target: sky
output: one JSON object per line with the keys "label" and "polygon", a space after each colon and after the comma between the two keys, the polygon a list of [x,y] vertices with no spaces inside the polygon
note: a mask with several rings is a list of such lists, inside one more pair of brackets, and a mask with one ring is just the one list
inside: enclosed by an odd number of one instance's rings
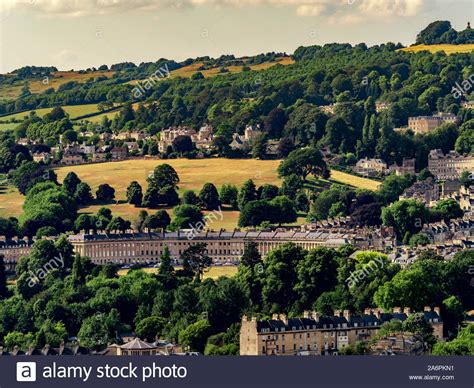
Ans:
{"label": "sky", "polygon": [[90,67],[129,61],[136,63],[155,61],[162,57],[179,61],[200,56],[218,57],[223,54],[242,56],[274,51],[292,53],[297,47],[336,42],[378,44],[390,41],[407,45],[412,44],[418,32],[431,22],[437,20],[449,20],[457,30],[464,29],[468,21],[474,22],[474,1],[469,0],[101,0],[0,0],[0,74],[26,65],[55,66],[60,70],[83,69]]}

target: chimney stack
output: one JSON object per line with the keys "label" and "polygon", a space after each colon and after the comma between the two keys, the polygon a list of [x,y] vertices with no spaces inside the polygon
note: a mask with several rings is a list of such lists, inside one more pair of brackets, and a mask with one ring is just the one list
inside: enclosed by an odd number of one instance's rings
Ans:
{"label": "chimney stack", "polygon": [[279,319],[285,323],[286,326],[288,323],[288,318],[286,314],[280,314],[279,317]]}
{"label": "chimney stack", "polygon": [[377,319],[381,319],[381,314],[385,312],[384,311],[382,308],[376,308],[374,311],[374,313],[377,318]]}
{"label": "chimney stack", "polygon": [[439,317],[440,315],[441,317],[440,308],[441,307],[434,307],[433,311],[437,313]]}
{"label": "chimney stack", "polygon": [[342,315],[342,311],[340,310],[334,310],[334,316],[337,317],[341,317]]}
{"label": "chimney stack", "polygon": [[411,313],[411,308],[407,307],[405,307],[403,311],[406,315],[410,315]]}
{"label": "chimney stack", "polygon": [[303,314],[303,317],[306,318],[310,318],[311,316],[311,312],[307,310],[305,310]]}
{"label": "chimney stack", "polygon": [[429,306],[424,306],[424,312],[430,312],[431,311],[431,307]]}
{"label": "chimney stack", "polygon": [[321,316],[321,314],[319,312],[315,311],[313,311],[312,314],[312,318],[316,321],[318,322]]}
{"label": "chimney stack", "polygon": [[278,314],[274,314],[276,313],[272,314],[272,320],[278,320],[278,316],[279,318]]}
{"label": "chimney stack", "polygon": [[394,307],[393,309],[393,313],[401,313],[401,308],[399,307]]}
{"label": "chimney stack", "polygon": [[343,315],[346,320],[349,321],[351,316],[350,310],[346,310],[348,309],[344,310],[343,311]]}

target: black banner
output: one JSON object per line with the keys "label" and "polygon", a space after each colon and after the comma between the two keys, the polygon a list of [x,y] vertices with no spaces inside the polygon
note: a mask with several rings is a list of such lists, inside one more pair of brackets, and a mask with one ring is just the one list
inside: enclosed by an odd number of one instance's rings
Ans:
{"label": "black banner", "polygon": [[177,356],[97,357],[80,356],[72,357],[33,357],[11,357],[7,356],[0,359],[0,388],[26,387],[31,386],[40,388],[61,387],[73,388],[78,387],[103,387],[112,384],[114,388],[127,387],[263,387],[309,387],[338,388],[347,387],[402,388],[409,387],[470,388],[474,386],[473,357],[428,357],[386,356],[380,357],[358,356],[258,357],[201,357],[195,356],[181,357]]}

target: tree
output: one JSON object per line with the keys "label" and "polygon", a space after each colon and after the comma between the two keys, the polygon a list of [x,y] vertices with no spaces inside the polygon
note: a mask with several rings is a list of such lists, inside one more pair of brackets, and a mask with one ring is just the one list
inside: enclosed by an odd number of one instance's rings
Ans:
{"label": "tree", "polygon": [[183,204],[190,205],[198,205],[199,201],[199,199],[198,197],[193,190],[188,190],[183,193]]}
{"label": "tree", "polygon": [[114,199],[115,197],[115,189],[113,188],[108,184],[100,184],[96,192],[96,197],[98,201],[104,202],[108,202]]}
{"label": "tree", "polygon": [[409,238],[414,234],[419,232],[424,224],[429,220],[429,212],[424,205],[424,204],[415,200],[401,200],[403,201],[398,201],[382,210],[382,221],[385,226],[392,226],[399,239],[404,239],[408,242]]}
{"label": "tree", "polygon": [[240,263],[243,265],[250,266],[248,267],[254,268],[257,264],[261,263],[261,256],[258,249],[258,244],[254,241],[249,241],[245,243],[244,250]]}
{"label": "tree", "polygon": [[460,206],[453,198],[438,201],[435,206],[431,210],[431,217],[434,222],[443,220],[448,223],[451,219],[459,218],[462,217],[464,213]]}
{"label": "tree", "polygon": [[329,171],[325,162],[324,161],[320,152],[314,148],[303,148],[291,152],[286,159],[281,162],[278,168],[278,172],[281,177],[290,176],[288,175],[295,174],[301,177],[305,182],[310,173],[316,177],[322,177],[327,178],[329,175]]}
{"label": "tree", "polygon": [[239,218],[238,224],[240,227],[251,226],[258,226],[264,222],[274,223],[278,222],[278,207],[269,201],[263,200],[257,200],[255,201],[251,201],[245,204],[240,213]]}
{"label": "tree", "polygon": [[310,251],[305,255],[304,259],[298,262],[296,270],[297,274],[297,281],[295,285],[295,291],[299,294],[300,298],[301,308],[310,309],[315,300],[324,292],[335,288],[337,284],[337,267],[338,269],[337,255],[334,250],[326,248],[317,248]]}
{"label": "tree", "polygon": [[126,221],[121,217],[113,217],[112,219],[107,226],[107,231],[111,231],[114,232],[119,231],[123,233],[124,233],[129,229],[131,228],[131,224],[130,221]]}
{"label": "tree", "polygon": [[284,177],[282,185],[279,191],[280,195],[284,195],[291,199],[295,199],[298,192],[302,189],[304,185],[303,181],[301,177],[295,174],[291,174],[289,175]]}
{"label": "tree", "polygon": [[128,203],[135,205],[135,207],[138,207],[142,205],[143,196],[142,189],[141,185],[136,181],[132,181],[128,187],[127,188],[126,195]]}
{"label": "tree", "polygon": [[147,180],[150,186],[154,186],[158,188],[162,188],[168,186],[175,188],[179,182],[179,178],[177,173],[171,165],[167,164],[161,164],[154,169],[153,173],[149,176]]}
{"label": "tree", "polygon": [[278,222],[279,225],[286,223],[286,224],[296,222],[297,218],[297,214],[294,202],[289,199],[288,197],[284,196],[279,196],[274,198],[274,199],[270,201],[271,205],[275,206],[275,222]]}
{"label": "tree", "polygon": [[175,229],[187,228],[191,228],[199,224],[199,223],[203,223],[203,215],[201,211],[197,206],[189,205],[178,205],[173,210],[174,216],[175,216],[171,225]]}
{"label": "tree", "polygon": [[439,342],[434,345],[432,353],[433,355],[446,356],[468,356],[474,354],[474,325],[470,324],[459,332],[456,338],[451,341],[447,342]]}
{"label": "tree", "polygon": [[447,337],[451,338],[457,333],[460,326],[465,317],[464,308],[459,298],[453,295],[443,300],[442,309],[443,326],[443,330],[447,335]]}
{"label": "tree", "polygon": [[174,152],[181,154],[186,153],[193,151],[194,147],[194,145],[190,136],[182,135],[180,135],[175,138],[172,142],[173,153]]}
{"label": "tree", "polygon": [[252,152],[252,157],[256,159],[265,159],[267,152],[267,139],[265,134],[258,134],[252,141],[252,147],[251,154]]}
{"label": "tree", "polygon": [[236,186],[232,185],[228,185],[224,184],[221,188],[219,195],[220,201],[224,204],[232,206],[233,208],[237,208],[238,206],[237,198],[238,196],[238,190]]}
{"label": "tree", "polygon": [[179,343],[189,347],[193,351],[203,352],[208,338],[212,331],[212,327],[207,320],[200,320],[190,325],[183,330],[179,334]]}
{"label": "tree", "polygon": [[92,225],[92,217],[86,214],[82,214],[77,217],[77,218],[74,223],[74,230],[77,232],[81,232],[79,231],[83,230],[87,233],[92,229],[96,228],[94,227],[96,226]]}
{"label": "tree", "polygon": [[50,181],[57,184],[57,178],[55,173],[51,170],[46,169],[46,167],[39,164],[35,162],[24,162],[17,168],[13,171],[12,176],[12,182],[18,189],[21,194],[26,194],[27,190],[32,187],[39,183],[44,182]]}
{"label": "tree", "polygon": [[240,190],[238,196],[237,201],[239,209],[242,210],[247,203],[251,201],[255,201],[257,198],[256,187],[253,181],[251,180],[247,180],[243,185]]}
{"label": "tree", "polygon": [[425,246],[429,244],[431,242],[429,238],[426,234],[421,233],[417,233],[410,237],[409,243],[410,247],[415,248],[418,246]]}
{"label": "tree", "polygon": [[423,313],[416,313],[408,316],[408,317],[403,323],[403,330],[412,333],[417,340],[420,341],[423,346],[423,348],[427,350],[432,348],[432,346],[436,343],[436,339],[433,335],[433,328],[429,322],[424,317]]}
{"label": "tree", "polygon": [[463,171],[461,174],[460,178],[460,182],[467,187],[468,187],[472,184],[474,180],[471,173],[468,171]]}
{"label": "tree", "polygon": [[161,256],[160,261],[159,274],[162,275],[169,275],[173,273],[174,269],[172,265],[170,253],[168,246],[166,246]]}
{"label": "tree", "polygon": [[171,221],[171,219],[166,210],[161,209],[156,213],[154,215],[148,216],[145,220],[143,224],[143,227],[149,229],[147,230],[152,230],[161,229],[166,230],[169,225],[170,225]]}
{"label": "tree", "polygon": [[205,183],[199,194],[199,200],[201,205],[204,209],[211,210],[215,210],[219,209],[221,204],[219,199],[219,195],[217,190],[215,186],[211,183]]}
{"label": "tree", "polygon": [[77,185],[76,190],[74,196],[75,199],[78,204],[83,205],[89,204],[93,199],[92,195],[91,188],[87,183],[83,182],[82,182]]}
{"label": "tree", "polygon": [[136,326],[135,331],[138,337],[146,341],[151,342],[155,341],[162,331],[165,325],[165,319],[155,316],[151,316],[141,320]]}
{"label": "tree", "polygon": [[266,184],[258,188],[259,195],[259,199],[266,200],[271,200],[278,196],[279,190],[277,186],[269,184]]}
{"label": "tree", "polygon": [[279,142],[277,148],[277,156],[280,158],[284,158],[288,156],[295,148],[293,141],[288,137],[282,137]]}
{"label": "tree", "polygon": [[308,198],[304,191],[299,191],[301,192],[298,192],[295,199],[295,203],[297,210],[306,213],[308,213],[310,203]]}
{"label": "tree", "polygon": [[196,280],[200,281],[203,273],[206,268],[210,266],[212,262],[212,258],[208,256],[206,243],[198,243],[192,245],[188,248],[182,253],[181,258],[183,262],[183,268],[190,271],[195,274]]}
{"label": "tree", "polygon": [[95,350],[101,350],[106,347],[108,343],[114,342],[116,339],[117,332],[121,332],[123,328],[123,325],[120,320],[119,312],[113,308],[108,314],[98,313],[84,319],[78,333],[78,337],[82,346]]}
{"label": "tree", "polygon": [[273,139],[280,139],[283,132],[284,127],[288,119],[284,110],[278,107],[273,109],[272,109],[264,119],[263,124],[264,131],[268,133],[269,137]]}
{"label": "tree", "polygon": [[63,183],[63,187],[65,191],[71,195],[74,195],[76,191],[77,187],[81,182],[82,181],[78,178],[77,174],[72,171],[68,173],[64,179]]}
{"label": "tree", "polygon": [[297,296],[294,290],[297,280],[295,269],[297,265],[303,258],[306,252],[301,248],[292,243],[288,243],[280,246],[267,254],[265,261],[264,283],[262,293],[263,300],[266,310],[270,312],[288,312],[296,301]]}

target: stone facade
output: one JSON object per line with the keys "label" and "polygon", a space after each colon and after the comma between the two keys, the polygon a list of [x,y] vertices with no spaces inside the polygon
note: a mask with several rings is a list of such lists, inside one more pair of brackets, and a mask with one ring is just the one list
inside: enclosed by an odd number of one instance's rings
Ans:
{"label": "stone facade", "polygon": [[428,170],[439,180],[450,180],[459,179],[463,171],[468,171],[474,174],[474,154],[464,156],[454,151],[450,151],[446,156],[440,149],[436,150],[431,150],[429,154],[428,163]]}
{"label": "stone facade", "polygon": [[416,182],[410,187],[405,190],[402,195],[399,196],[399,200],[413,199],[421,202],[428,206],[433,206],[440,198],[440,191],[439,186],[432,178],[428,178],[427,180],[421,181]]}
{"label": "stone facade", "polygon": [[[289,318],[284,314],[274,314],[270,320],[263,320],[259,321],[254,317],[243,316],[240,334],[240,355],[322,355],[337,354],[339,350],[349,345],[354,345],[360,341],[366,341],[375,335],[383,323],[395,319],[403,321],[413,312],[408,308],[402,309],[396,308],[390,313],[386,313],[381,309],[366,309],[363,315],[352,315],[349,310],[335,311],[333,316],[322,316],[316,312],[305,312],[303,318]],[[438,339],[443,339],[443,325],[439,308],[425,307],[424,316],[434,329],[433,335]]]}
{"label": "stone facade", "polygon": [[443,124],[448,123],[453,123],[457,124],[460,118],[452,114],[437,114],[439,115],[428,116],[424,116],[408,117],[408,127],[412,129],[416,133],[426,133],[430,132]]}

